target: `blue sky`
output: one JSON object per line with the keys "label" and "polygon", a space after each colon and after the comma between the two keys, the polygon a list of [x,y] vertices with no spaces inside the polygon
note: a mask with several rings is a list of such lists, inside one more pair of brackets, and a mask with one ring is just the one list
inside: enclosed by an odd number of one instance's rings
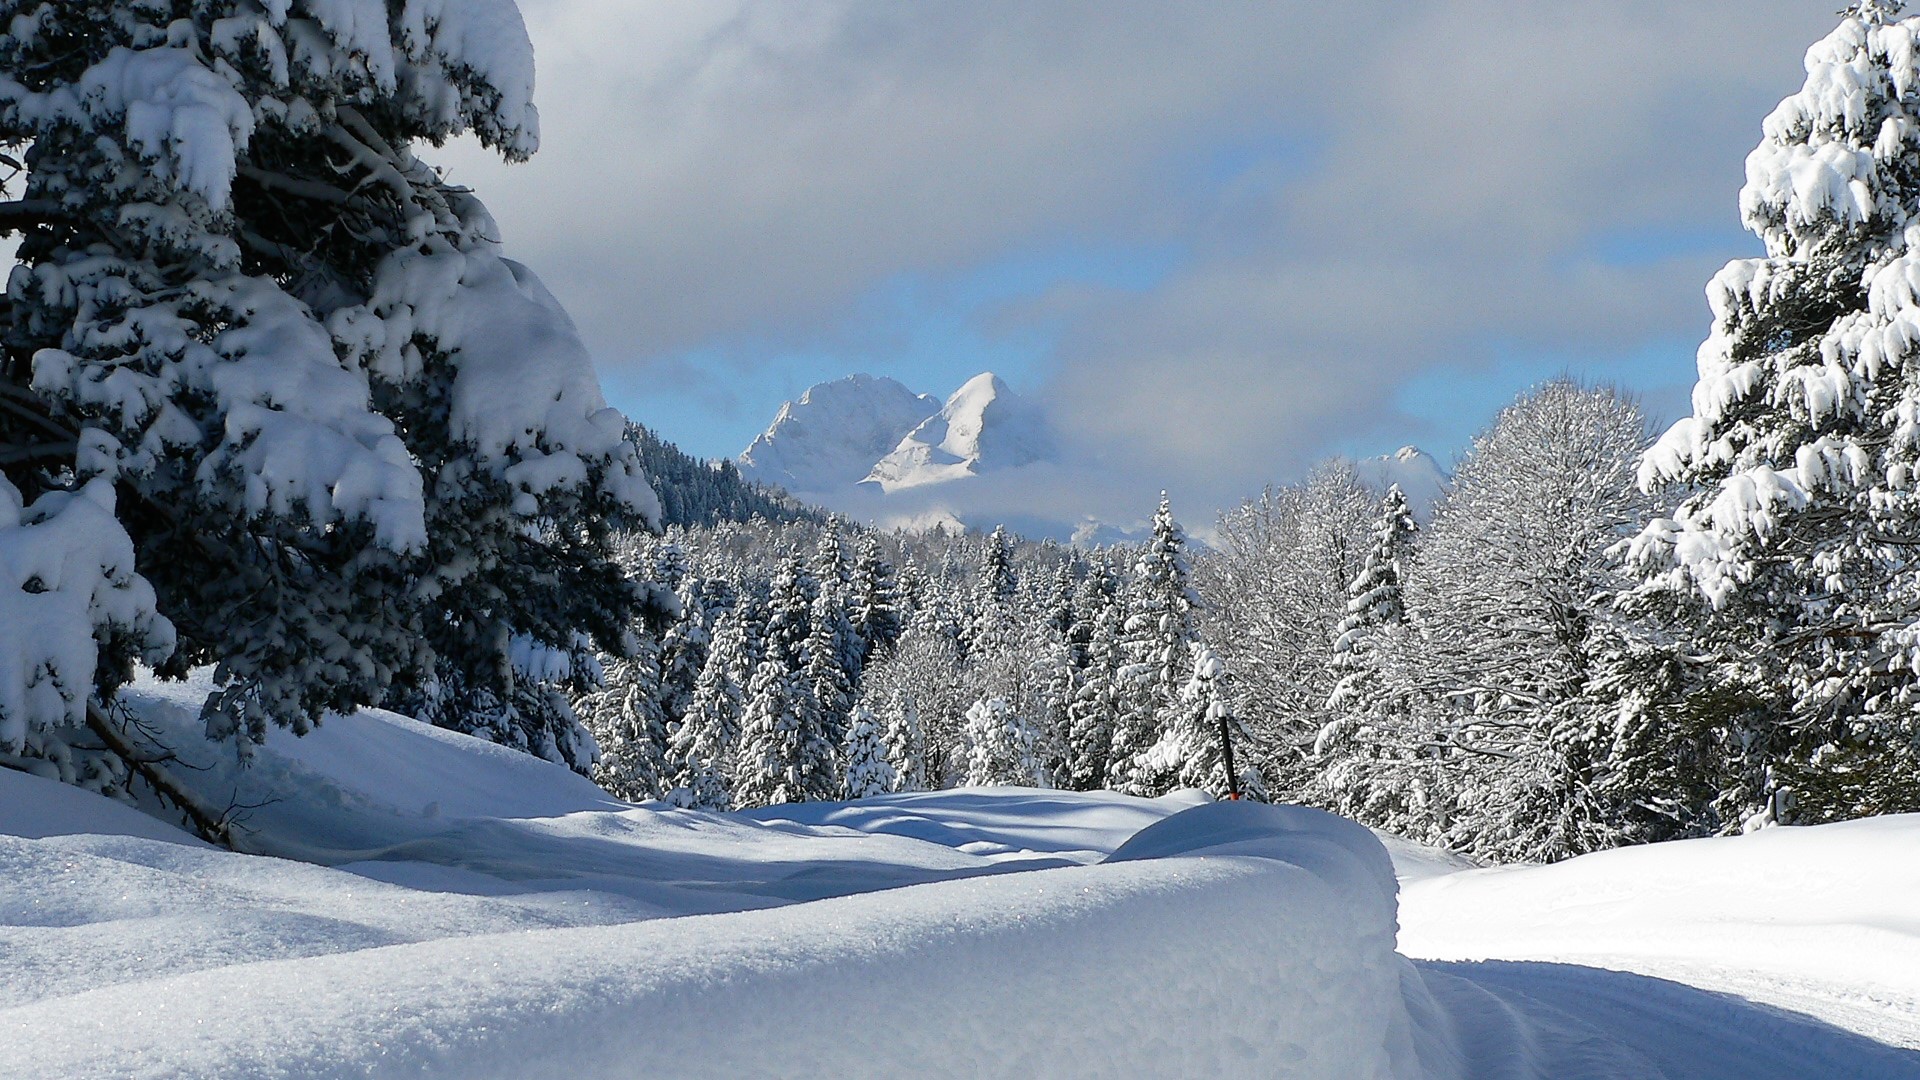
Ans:
{"label": "blue sky", "polygon": [[863,0],[705,0],[643,5],[604,0],[526,0],[539,66],[544,148],[530,164],[505,168],[466,145],[439,156],[493,208],[510,251],[537,269],[582,325],[614,403],[699,455],[738,453],[783,402],[814,382],[867,370],[940,395],[989,368],[1047,406],[1077,463],[1057,496],[1075,512],[1122,520],[1166,486],[1198,516],[1301,473],[1327,454],[1381,454],[1411,441],[1448,457],[1519,390],[1560,373],[1626,385],[1667,421],[1685,407],[1694,347],[1707,328],[1703,284],[1725,260],[1759,252],[1736,215],[1743,160],[1772,104],[1799,87],[1801,54],[1835,23],[1831,2],[1622,0],[1602,6],[1398,2],[1331,5],[1185,5],[1124,0],[901,5]]}

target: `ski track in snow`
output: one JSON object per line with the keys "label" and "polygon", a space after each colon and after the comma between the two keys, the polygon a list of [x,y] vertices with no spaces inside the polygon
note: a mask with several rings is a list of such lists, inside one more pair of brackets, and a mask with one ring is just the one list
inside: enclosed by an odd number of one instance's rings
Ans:
{"label": "ski track in snow", "polygon": [[[1920,1078],[1920,816],[1619,850],[1547,867],[1475,868],[1466,860],[1302,809],[1014,789],[972,789],[714,815],[619,803],[562,768],[383,713],[330,718],[307,740],[276,733],[246,769],[208,750],[185,771],[216,805],[247,805],[249,856],[215,850],[138,811],[44,780],[0,770],[0,1076],[531,1076],[1171,1075],[1598,1080]],[[202,686],[140,683],[133,700],[153,731],[190,735]]]}

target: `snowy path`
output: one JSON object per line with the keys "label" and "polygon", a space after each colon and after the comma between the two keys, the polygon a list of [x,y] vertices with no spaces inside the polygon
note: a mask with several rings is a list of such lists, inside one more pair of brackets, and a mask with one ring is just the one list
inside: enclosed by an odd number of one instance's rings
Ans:
{"label": "snowy path", "polygon": [[[1553,866],[1474,870],[1406,882],[1400,903],[1400,951],[1433,960],[1514,960],[1486,978],[1516,988],[1542,970],[1540,994],[1612,1019],[1610,1025],[1629,1031],[1646,1022],[1634,1012],[1617,1013],[1603,992],[1584,999],[1565,990],[1574,972],[1599,969],[1636,975],[1591,979],[1597,986],[1640,986],[1653,998],[1685,986],[1706,1000],[1735,1000],[1762,1024],[1780,1010],[1886,1045],[1920,1049],[1920,817],[1903,815],[1807,829],[1774,829],[1750,836],[1664,844],[1600,853]],[[1786,1075],[1920,1076],[1913,1057],[1895,1066]],[[1478,979],[1470,965],[1447,968]]]}
{"label": "snowy path", "polygon": [[[1487,869],[1389,837],[1386,852],[1356,826],[1310,811],[1008,789],[944,792],[716,816],[622,805],[566,771],[388,715],[335,719],[306,741],[277,735],[245,771],[209,757],[193,775],[209,798],[251,805],[249,843],[303,861],[219,852],[125,806],[0,769],[0,1076],[617,1077],[661,1075],[1248,1076],[1460,1080],[1919,1079],[1920,1009],[1920,817],[1614,851],[1549,867]],[[141,710],[148,723],[188,729],[193,693],[147,688]]]}

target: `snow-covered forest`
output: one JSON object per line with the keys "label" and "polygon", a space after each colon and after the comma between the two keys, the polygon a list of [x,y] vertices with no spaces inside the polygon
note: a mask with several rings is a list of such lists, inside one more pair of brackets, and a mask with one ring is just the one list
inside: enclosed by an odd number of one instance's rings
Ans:
{"label": "snow-covered forest", "polygon": [[[1807,56],[1805,85],[1768,116],[1739,198],[1742,222],[1766,247],[1714,276],[1691,413],[1659,434],[1631,393],[1567,378],[1540,383],[1497,412],[1429,505],[1337,458],[1214,517],[1161,496],[1141,543],[1085,548],[995,531],[888,531],[826,512],[677,448],[609,405],[579,327],[434,152],[461,137],[517,162],[539,150],[532,46],[514,0],[0,0],[0,228],[20,243],[0,312],[0,1075],[853,1075],[929,1068],[967,1075],[1603,1076],[1920,1076],[1920,947],[1912,906],[1920,806],[1920,311],[1920,22],[1891,0],[1860,0]],[[1790,916],[1783,943],[1728,957]],[[1578,927],[1539,913],[1591,909]],[[1701,893],[1695,863],[1726,878]]]}

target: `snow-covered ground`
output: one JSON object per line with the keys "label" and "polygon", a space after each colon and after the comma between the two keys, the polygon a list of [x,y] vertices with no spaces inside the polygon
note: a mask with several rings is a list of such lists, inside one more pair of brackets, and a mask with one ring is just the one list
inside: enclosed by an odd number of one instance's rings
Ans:
{"label": "snow-covered ground", "polygon": [[[250,856],[215,850],[137,811],[46,781],[0,769],[0,1076],[1091,1076],[1920,1078],[1920,998],[1920,823],[1902,818],[1606,853],[1547,868],[1485,869],[1306,809],[979,788],[717,816],[620,804],[562,769],[383,713],[333,719],[305,741],[277,735],[244,770],[205,749],[180,772],[220,805],[242,807]],[[141,719],[158,730],[191,731],[195,687],[136,689]]]}

